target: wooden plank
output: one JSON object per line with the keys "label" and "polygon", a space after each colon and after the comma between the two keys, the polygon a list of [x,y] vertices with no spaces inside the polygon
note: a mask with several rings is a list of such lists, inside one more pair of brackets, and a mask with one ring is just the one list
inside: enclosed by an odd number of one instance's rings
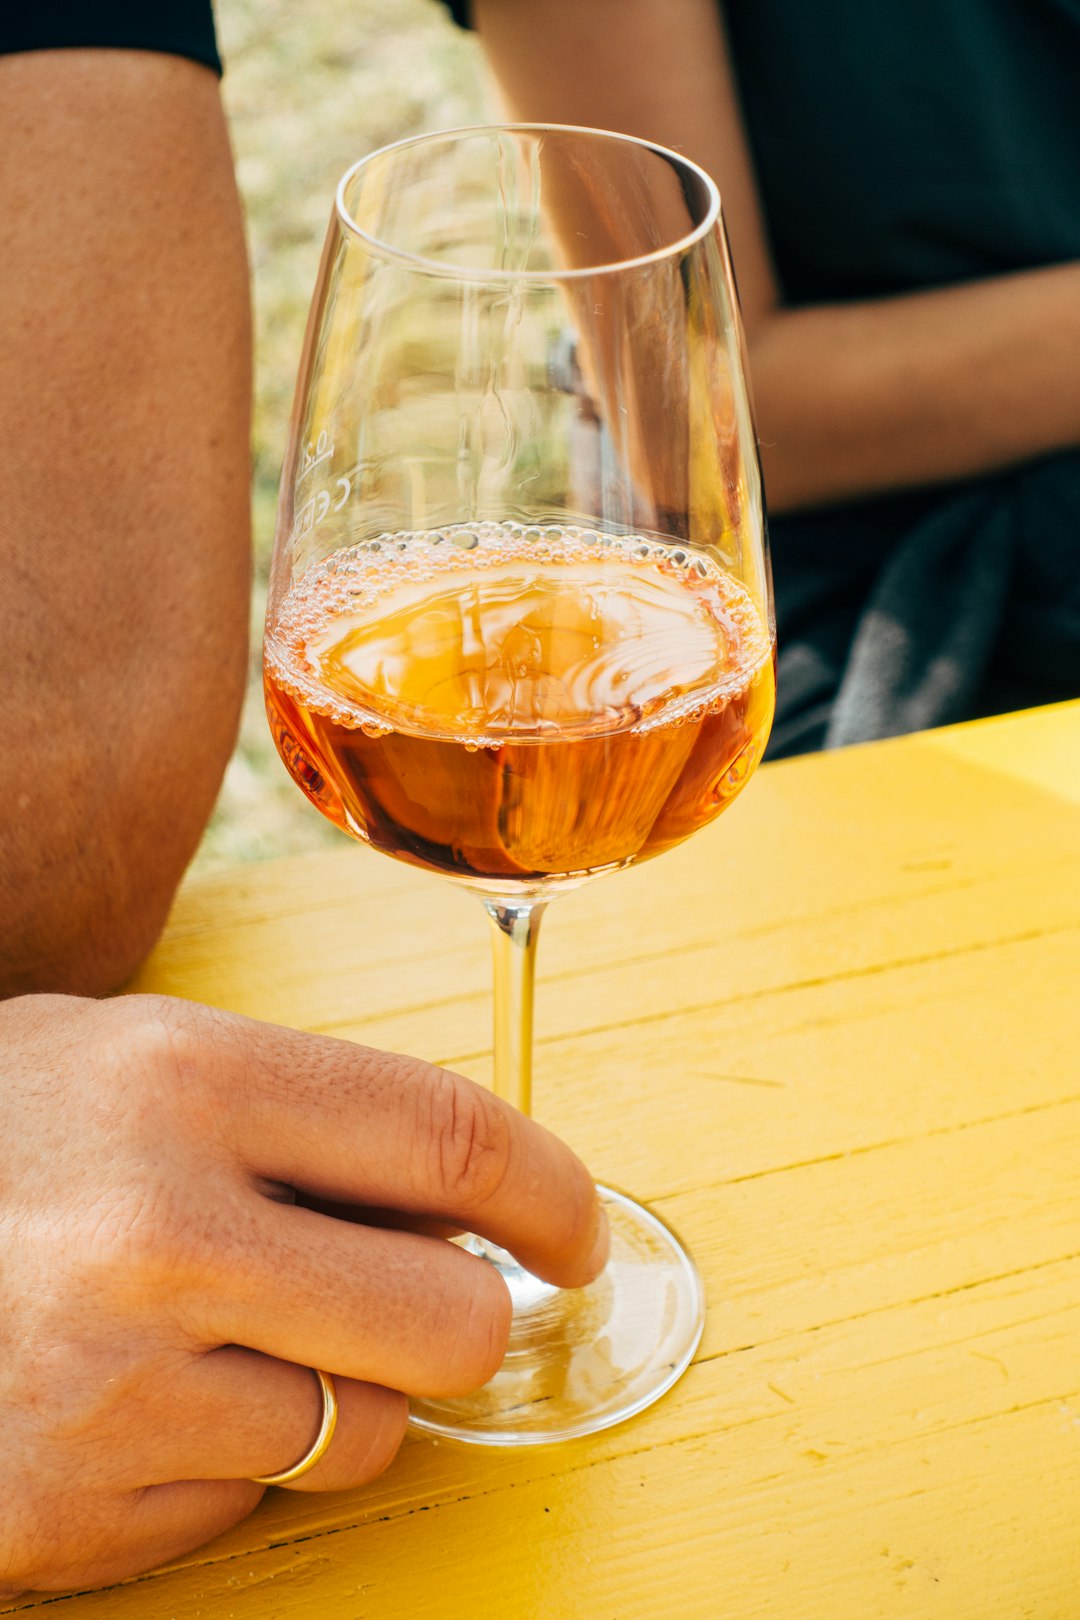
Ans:
{"label": "wooden plank", "polygon": [[1059,704],[1028,713],[989,719],[925,734],[922,741],[957,758],[1037,787],[1076,804],[1080,804],[1080,728],[1075,723],[1076,704]]}
{"label": "wooden plank", "polygon": [[690,1371],[681,1397],[612,1438],[576,1443],[527,1470],[521,1459],[458,1462],[422,1442],[410,1443],[397,1466],[393,1500],[370,1493],[365,1506],[325,1498],[321,1522],[263,1512],[179,1571],[54,1606],[92,1617],[142,1615],[328,1617],[521,1615],[573,1620],[583,1614],[650,1620],[658,1614],[731,1620],[781,1611],[792,1620],[871,1615],[986,1620],[1075,1615],[1070,1548],[1076,1512],[1080,1385],[1075,1266],[1008,1279],[778,1344],[706,1361]]}
{"label": "wooden plank", "polygon": [[[696,1364],[669,1399],[627,1426],[569,1446],[500,1456],[412,1439],[389,1474],[363,1492],[308,1498],[272,1491],[252,1519],[170,1569],[95,1595],[22,1600],[2,1613],[39,1608],[92,1617],[401,1617],[674,1620],[1073,1620],[1080,1607],[1073,1540],[1080,1499],[1080,1028],[1080,821],[1072,801],[1080,706],[769,768],[722,823],[665,860],[558,902],[541,953],[539,1109],[602,1173],[652,1199],[689,1239],[705,1275],[710,1317]],[[346,848],[341,854],[208,880],[180,896],[170,933],[138,984],[459,1061],[486,1073],[487,959],[476,903],[442,885]]]}
{"label": "wooden plank", "polygon": [[[830,973],[965,943],[948,935],[952,924],[1010,932],[1055,924],[1039,914],[1033,885],[1041,885],[1064,916],[1080,885],[1080,825],[1068,804],[1048,806],[1045,794],[959,764],[921,739],[881,746],[867,770],[861,750],[767,769],[728,815],[690,844],[650,865],[562,898],[552,907],[540,953],[541,984],[559,983],[558,999],[540,995],[540,1039],[558,1033],[563,1008],[572,1019],[575,984],[586,1005],[645,996],[679,1006],[685,970],[696,970],[697,995],[741,997],[814,971]],[[259,868],[235,893],[222,879],[195,886],[177,905],[175,927],[134,988],[166,989],[297,1025],[338,1031],[393,1046],[411,1045],[432,1057],[460,1056],[487,1048],[489,1013],[485,930],[472,897],[344,844],[340,855]],[[398,1014],[409,1020],[410,1042],[402,1040]]]}

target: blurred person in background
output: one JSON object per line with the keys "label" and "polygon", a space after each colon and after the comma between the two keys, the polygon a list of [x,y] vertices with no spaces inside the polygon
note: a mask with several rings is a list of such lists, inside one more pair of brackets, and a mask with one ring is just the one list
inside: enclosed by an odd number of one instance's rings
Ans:
{"label": "blurred person in background", "polygon": [[468,1081],[418,1062],[155,997],[95,1000],[121,985],[151,948],[209,813],[233,743],[245,677],[249,594],[250,299],[242,220],[217,82],[220,68],[208,0],[89,6],[46,0],[0,21],[0,635],[4,681],[0,702],[0,1101],[0,1596],[119,1579],[187,1551],[245,1516],[263,1495],[264,1476],[315,1455],[311,1442],[336,1401],[337,1425],[328,1450],[290,1482],[300,1489],[342,1489],[373,1477],[394,1456],[405,1429],[407,1393],[453,1393],[477,1387],[502,1360],[510,1299],[494,1269],[441,1239],[455,1227],[476,1226],[551,1280],[574,1286],[600,1271],[607,1239],[589,1176],[561,1143]]}
{"label": "blurred person in background", "polygon": [[475,26],[511,117],[609,128],[653,140],[692,157],[718,181],[739,284],[770,513],[780,651],[778,707],[771,756],[848,743],[1080,695],[1080,40],[1077,0],[921,0],[889,6],[834,0],[445,0],[458,21]]}

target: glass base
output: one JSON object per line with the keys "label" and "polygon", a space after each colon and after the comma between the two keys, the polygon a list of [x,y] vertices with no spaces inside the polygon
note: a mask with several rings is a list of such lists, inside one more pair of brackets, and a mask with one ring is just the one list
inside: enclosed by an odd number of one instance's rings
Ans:
{"label": "glass base", "polygon": [[416,1399],[410,1405],[411,1426],[429,1434],[476,1445],[503,1446],[554,1443],[602,1430],[641,1412],[666,1392],[687,1368],[700,1340],[704,1323],[704,1296],[696,1266],[674,1233],[653,1214],[620,1193],[599,1188],[611,1228],[611,1253],[603,1274],[586,1289],[554,1289],[514,1267],[506,1276],[516,1303],[507,1354],[496,1376],[473,1395],[448,1399]]}

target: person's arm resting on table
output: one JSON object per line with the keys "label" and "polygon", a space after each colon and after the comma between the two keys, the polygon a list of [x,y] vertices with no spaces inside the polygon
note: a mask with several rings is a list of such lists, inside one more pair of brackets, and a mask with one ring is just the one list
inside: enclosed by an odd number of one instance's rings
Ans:
{"label": "person's arm resting on table", "polygon": [[605,1228],[589,1176],[567,1148],[476,1086],[426,1065],[153,997],[96,1001],[21,990],[110,991],[132,971],[153,942],[207,816],[232,744],[244,681],[248,599],[249,304],[239,210],[216,82],[204,66],[151,52],[67,50],[0,58],[0,365],[0,643],[6,656],[0,718],[0,996],[0,1183],[0,1596],[121,1579],[194,1547],[248,1514],[263,1492],[257,1477],[287,1469],[306,1452],[318,1423],[315,1365],[336,1378],[340,1417],[330,1450],[295,1486],[333,1490],[371,1479],[394,1455],[405,1428],[405,1393],[464,1393],[493,1373],[505,1349],[510,1299],[493,1269],[439,1236],[468,1223],[560,1285],[590,1281],[604,1261]]}
{"label": "person's arm resting on table", "polygon": [[716,0],[472,0],[471,14],[511,114],[518,119],[583,124],[636,134],[680,150],[714,175],[723,198],[747,335],[770,509],[778,511],[987,472],[1080,442],[1080,266],[1062,265],[877,301],[786,309],[781,303]]}
{"label": "person's arm resting on table", "polygon": [[0,260],[0,641],[5,656],[0,718],[0,993],[45,989],[96,993],[113,989],[133,971],[153,942],[205,824],[233,743],[245,677],[249,587],[249,297],[241,218],[216,76],[193,61],[142,51],[54,50],[0,57],[2,248]]}

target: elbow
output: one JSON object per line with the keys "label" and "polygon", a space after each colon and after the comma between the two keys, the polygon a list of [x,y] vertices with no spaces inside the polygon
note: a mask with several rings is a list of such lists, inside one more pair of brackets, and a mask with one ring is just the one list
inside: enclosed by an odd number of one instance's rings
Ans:
{"label": "elbow", "polygon": [[[13,810],[0,825],[0,997],[39,991],[100,996],[119,990],[140,967],[163,931],[175,894],[205,828],[234,745],[244,685],[247,646],[242,626],[224,618],[220,634],[206,656],[160,660],[169,679],[137,680],[126,662],[110,687],[91,677],[110,670],[105,663],[84,681],[85,702],[46,725],[11,733],[0,753],[0,796]],[[88,726],[84,714],[110,715],[108,727]],[[15,769],[13,761],[34,761],[34,770]],[[245,606],[237,591],[237,620]]]}
{"label": "elbow", "polygon": [[21,794],[23,812],[0,829],[0,997],[39,991],[99,996],[120,989],[143,963],[165,926],[177,887],[195,851],[214,802],[231,748],[233,730],[219,718],[218,735],[202,738],[202,747],[157,748],[156,758],[135,747],[128,750],[121,769],[117,757],[93,770],[70,771],[63,796]]}
{"label": "elbow", "polygon": [[3,896],[6,922],[0,947],[0,996],[48,992],[100,997],[120,989],[140,967],[161,934],[176,890],[197,841],[197,833],[179,842],[173,834],[153,847],[82,834],[77,848],[54,846],[47,860],[37,862],[33,876],[23,866],[14,885],[8,882]]}

